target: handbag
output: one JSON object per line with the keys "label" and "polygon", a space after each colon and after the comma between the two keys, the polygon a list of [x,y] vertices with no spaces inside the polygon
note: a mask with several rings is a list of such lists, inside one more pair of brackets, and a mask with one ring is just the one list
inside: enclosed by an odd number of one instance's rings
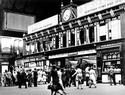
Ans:
{"label": "handbag", "polygon": [[50,83],[47,88],[50,89],[54,88],[53,87],[52,83],[51,85]]}
{"label": "handbag", "polygon": [[58,86],[57,88],[57,85],[53,84],[55,85],[49,84],[48,87],[48,89],[53,90],[57,90]]}

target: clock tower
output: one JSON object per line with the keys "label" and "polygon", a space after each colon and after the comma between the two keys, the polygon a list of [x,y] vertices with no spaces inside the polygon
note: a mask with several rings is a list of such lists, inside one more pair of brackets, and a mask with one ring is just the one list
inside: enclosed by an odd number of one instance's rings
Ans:
{"label": "clock tower", "polygon": [[59,23],[62,22],[60,23],[64,23],[76,18],[77,18],[77,5],[75,4],[73,4],[72,0],[69,2],[71,3],[65,6],[64,7],[62,2],[61,7],[61,12],[59,16]]}

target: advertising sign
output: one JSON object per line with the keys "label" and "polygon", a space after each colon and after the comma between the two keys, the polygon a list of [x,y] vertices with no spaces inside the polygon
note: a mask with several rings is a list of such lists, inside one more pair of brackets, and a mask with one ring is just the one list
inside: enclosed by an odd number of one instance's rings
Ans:
{"label": "advertising sign", "polygon": [[35,16],[27,15],[16,13],[8,12],[4,12],[4,21],[3,30],[7,30],[14,31],[19,32],[17,31],[22,32],[27,32],[28,29],[27,29],[29,25],[33,24],[35,21]]}
{"label": "advertising sign", "polygon": [[97,12],[102,10],[107,9],[111,7],[112,7],[125,3],[125,0],[93,0],[93,1],[82,5],[77,7],[77,14],[78,18],[84,16]]}
{"label": "advertising sign", "polygon": [[58,24],[58,15],[55,15],[51,17],[36,23],[29,26],[28,27],[28,34],[34,33],[41,30],[46,29],[50,27],[54,26]]}

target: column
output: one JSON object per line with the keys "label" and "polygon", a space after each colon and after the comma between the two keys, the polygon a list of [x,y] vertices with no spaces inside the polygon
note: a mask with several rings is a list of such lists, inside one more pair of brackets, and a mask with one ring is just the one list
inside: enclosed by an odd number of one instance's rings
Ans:
{"label": "column", "polygon": [[60,36],[61,42],[61,49],[63,46],[63,33],[60,33],[61,37]]}
{"label": "column", "polygon": [[100,25],[99,27],[99,23],[98,21],[96,26],[97,30],[97,42],[101,41],[100,40],[100,28],[99,30]]}
{"label": "column", "polygon": [[69,46],[71,46],[71,30],[68,30],[68,39],[69,37],[68,42]]}
{"label": "column", "polygon": [[59,48],[61,48],[61,33],[59,33]]}
{"label": "column", "polygon": [[90,43],[89,36],[89,29],[87,28],[85,28],[86,32],[86,42],[84,43]]}
{"label": "column", "polygon": [[67,40],[66,44],[67,43],[66,47],[69,47],[69,31],[67,29],[66,34],[66,42]]}
{"label": "column", "polygon": [[75,28],[75,46],[79,45],[78,44],[78,37],[77,34],[78,36],[77,29],[77,28]]}
{"label": "column", "polygon": [[94,42],[97,42],[97,23],[95,23],[94,26]]}
{"label": "column", "polygon": [[[122,78],[122,84],[124,84],[125,86],[125,40],[123,43],[122,41],[121,52],[120,50],[121,54],[122,55],[120,55],[122,59],[121,60],[121,69],[122,71],[121,72],[122,76],[121,74]],[[125,13],[121,14],[120,13],[121,26],[121,37],[124,38],[125,38]]]}
{"label": "column", "polygon": [[55,35],[53,35],[53,47],[55,50]]}

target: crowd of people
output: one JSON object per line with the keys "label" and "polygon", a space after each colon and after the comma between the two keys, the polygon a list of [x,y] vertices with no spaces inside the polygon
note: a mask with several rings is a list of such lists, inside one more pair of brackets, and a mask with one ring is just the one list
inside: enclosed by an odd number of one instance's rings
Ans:
{"label": "crowd of people", "polygon": [[[92,85],[96,88],[97,87],[96,83],[98,74],[97,73],[96,69],[92,66],[86,66],[86,68],[84,70],[77,66],[75,68],[69,67],[71,68],[61,68],[55,65],[53,65],[50,70],[49,72],[44,71],[46,70],[40,69],[36,69],[32,70],[30,69],[26,70],[22,68],[22,69],[15,71],[17,70],[10,71],[5,70],[5,71],[2,75],[1,79],[2,85],[6,87],[7,86],[18,86],[18,88],[21,88],[23,86],[26,88],[34,86],[35,87],[41,83],[44,84],[48,83],[49,84],[55,85],[57,86],[57,90],[60,93],[66,94],[65,88],[68,87],[74,86],[78,89],[83,89],[83,84],[84,84],[89,87],[93,86]],[[111,66],[109,69],[109,81],[112,86],[113,82],[115,86],[116,85],[114,71],[113,67]],[[53,95],[53,94],[54,93],[50,94]]]}
{"label": "crowd of people", "polygon": [[[57,86],[55,90],[53,92],[53,87],[51,91],[52,92],[51,95],[57,95],[52,93],[55,91],[55,93],[63,93],[60,95],[65,95],[66,93],[65,88],[68,87],[74,86],[78,88],[76,89],[83,89],[83,85],[85,81],[86,82],[86,86],[87,86],[91,87],[92,85],[96,87],[96,83],[97,75],[96,70],[92,67],[94,66],[89,67],[91,66],[87,66],[85,70],[83,70],[78,66],[75,67],[77,68],[61,68],[56,66],[52,66],[52,69],[50,75],[50,84],[56,85]],[[91,80],[91,84],[90,82]]]}
{"label": "crowd of people", "polygon": [[11,71],[9,70],[4,70],[6,71],[2,74],[1,79],[1,85],[5,87],[8,86],[18,86],[20,89],[24,84],[25,88],[35,86],[33,87],[37,87],[37,85],[41,82],[46,83],[47,76],[45,71],[41,69],[37,70],[38,69],[31,70],[33,69],[24,70],[26,69],[22,68],[20,69]]}

